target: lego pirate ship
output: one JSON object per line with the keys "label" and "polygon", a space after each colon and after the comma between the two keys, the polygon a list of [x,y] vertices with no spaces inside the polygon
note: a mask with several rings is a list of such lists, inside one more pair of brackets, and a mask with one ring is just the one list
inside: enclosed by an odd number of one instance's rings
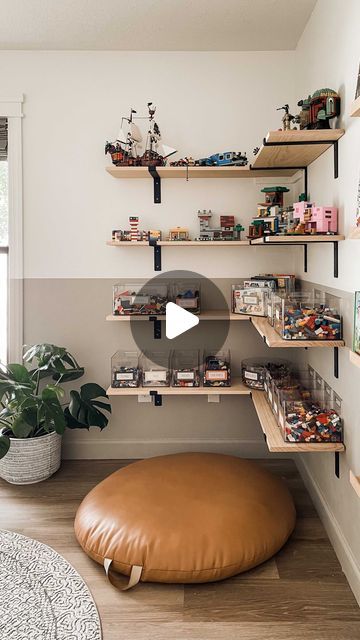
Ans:
{"label": "lego pirate ship", "polygon": [[[168,157],[176,153],[176,149],[161,143],[161,135],[159,127],[154,118],[156,110],[152,102],[147,103],[148,111],[148,116],[138,116],[136,109],[130,108],[130,115],[122,117],[120,129],[117,139],[113,142],[106,142],[105,147],[105,154],[110,153],[114,165],[119,166],[161,166],[165,165]],[[143,137],[140,129],[135,120],[148,120],[148,126],[144,152],[140,155],[140,150]]]}

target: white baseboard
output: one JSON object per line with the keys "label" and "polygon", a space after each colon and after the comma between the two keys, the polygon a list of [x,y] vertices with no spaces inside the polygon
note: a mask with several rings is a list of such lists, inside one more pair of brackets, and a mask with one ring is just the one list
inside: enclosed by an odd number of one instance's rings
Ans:
{"label": "white baseboard", "polygon": [[191,452],[198,451],[240,455],[247,458],[259,458],[268,456],[267,446],[261,440],[247,441],[232,439],[214,439],[210,440],[196,439],[187,440],[175,439],[143,440],[132,440],[101,441],[81,440],[68,440],[63,443],[63,459],[136,459],[181,452]]}
{"label": "white baseboard", "polygon": [[331,510],[318,484],[313,478],[311,473],[306,463],[301,455],[296,461],[298,469],[314,503],[315,507],[328,535],[342,568],[357,601],[360,606],[360,568],[334,514]]}

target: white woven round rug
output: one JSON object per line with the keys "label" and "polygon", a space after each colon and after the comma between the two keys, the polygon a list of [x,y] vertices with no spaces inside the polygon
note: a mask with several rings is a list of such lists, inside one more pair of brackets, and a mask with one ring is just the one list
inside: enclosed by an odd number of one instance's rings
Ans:
{"label": "white woven round rug", "polygon": [[96,606],[88,588],[78,573],[67,561],[51,548],[37,541],[7,530],[0,530],[0,640],[102,640],[101,626]]}

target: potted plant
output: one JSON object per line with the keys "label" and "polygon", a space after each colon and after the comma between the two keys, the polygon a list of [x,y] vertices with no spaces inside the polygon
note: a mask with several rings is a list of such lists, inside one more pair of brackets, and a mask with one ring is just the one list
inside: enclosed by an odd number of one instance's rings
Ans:
{"label": "potted plant", "polygon": [[62,384],[79,379],[84,375],[84,368],[79,365],[73,355],[64,348],[49,344],[36,344],[27,349],[23,356],[24,364],[0,365],[0,476],[12,484],[28,484],[42,481],[51,476],[60,467],[61,457],[61,438],[66,428],[81,429],[97,426],[102,430],[109,423],[105,412],[111,413],[111,406],[98,398],[107,398],[105,390],[97,384],[93,383],[84,384],[79,391],[71,389],[68,402],[63,402],[65,394]]}

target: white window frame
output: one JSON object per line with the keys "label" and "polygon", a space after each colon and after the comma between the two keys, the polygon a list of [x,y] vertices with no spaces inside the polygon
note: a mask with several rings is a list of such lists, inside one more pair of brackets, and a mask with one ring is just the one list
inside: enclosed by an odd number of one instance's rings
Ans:
{"label": "white window frame", "polygon": [[0,98],[0,117],[7,117],[8,125],[8,193],[9,227],[8,279],[8,362],[21,362],[22,358],[24,333],[23,328],[23,280],[24,276],[23,245],[23,186],[22,163],[22,106],[24,99],[22,95],[15,98]]}

